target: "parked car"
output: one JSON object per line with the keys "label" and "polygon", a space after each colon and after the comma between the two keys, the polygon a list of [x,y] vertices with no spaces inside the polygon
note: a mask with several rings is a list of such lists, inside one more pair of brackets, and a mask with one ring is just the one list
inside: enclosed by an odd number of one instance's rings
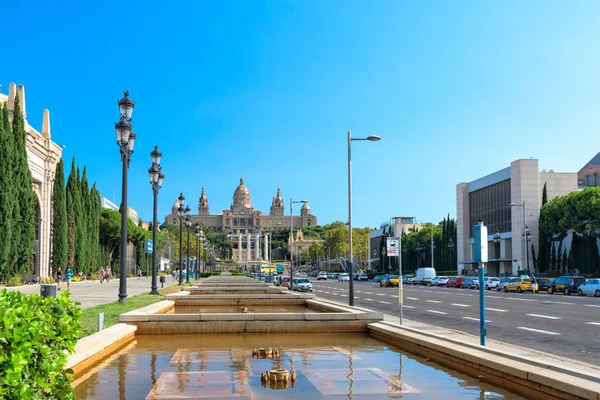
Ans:
{"label": "parked car", "polygon": [[416,275],[413,281],[413,285],[419,284],[424,285],[431,285],[431,283],[432,279],[436,276],[436,272],[434,268],[430,267],[424,267],[422,268],[418,268],[416,272]]}
{"label": "parked car", "polygon": [[415,277],[414,275],[403,275],[403,283],[406,284],[412,284],[413,281]]}
{"label": "parked car", "polygon": [[361,281],[368,281],[368,275],[365,273],[360,273],[358,277],[358,280]]}
{"label": "parked car", "polygon": [[586,282],[586,278],[581,276],[562,276],[557,278],[556,278],[548,288],[547,291],[551,294],[559,292],[563,292],[565,295],[569,295],[572,293],[577,293],[579,286]]}
{"label": "parked car", "polygon": [[327,274],[325,271],[320,271],[317,276],[317,280],[326,280],[328,279]]}
{"label": "parked car", "polygon": [[444,276],[437,276],[432,279],[431,284],[432,286],[436,286],[440,287],[441,286],[445,286],[449,279],[448,277]]}
{"label": "parked car", "polygon": [[533,291],[530,277],[529,278],[516,277],[518,278],[512,278],[509,282],[504,284],[503,289],[504,292],[513,291],[520,293],[524,291]]}
{"label": "parked car", "polygon": [[511,281],[514,277],[505,277],[497,283],[496,288],[497,291],[503,290],[505,284],[506,284]]}
{"label": "parked car", "polygon": [[600,279],[590,279],[580,285],[577,292],[579,296],[588,295],[593,295],[596,297],[600,297]]}
{"label": "parked car", "polygon": [[337,277],[338,281],[342,282],[343,281],[349,281],[350,279],[348,274],[346,273],[339,273]]}
{"label": "parked car", "polygon": [[543,291],[547,291],[548,289],[551,285],[553,281],[551,279],[547,278],[536,278],[537,283],[538,287],[538,292]]}
{"label": "parked car", "polygon": [[469,288],[471,284],[474,279],[475,278],[466,278],[463,280],[462,281],[460,285],[460,288]]}
{"label": "parked car", "polygon": [[380,287],[384,287],[399,286],[399,276],[397,275],[386,275],[385,278],[380,279]]}
{"label": "parked car", "polygon": [[462,276],[458,276],[454,277],[451,277],[446,284],[446,287],[460,287],[464,279],[464,277]]}
{"label": "parked car", "polygon": [[312,284],[309,279],[305,278],[294,278],[293,286],[293,290],[295,291],[304,292],[312,292],[313,288]]}
{"label": "parked car", "polygon": [[327,272],[327,278],[330,279],[336,279],[337,275],[333,272]]}
{"label": "parked car", "polygon": [[484,281],[484,289],[489,290],[497,288],[497,286],[500,281],[500,279],[496,277],[491,277],[486,279],[488,280],[486,281]]}

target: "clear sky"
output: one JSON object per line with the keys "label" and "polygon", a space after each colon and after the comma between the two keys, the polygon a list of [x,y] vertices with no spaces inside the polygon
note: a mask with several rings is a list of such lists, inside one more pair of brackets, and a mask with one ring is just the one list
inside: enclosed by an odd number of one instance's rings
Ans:
{"label": "clear sky", "polygon": [[159,218],[161,222],[181,191],[195,213],[203,184],[206,188],[212,214],[229,207],[240,176],[244,177],[255,207],[266,213],[279,185],[289,214],[289,198],[307,199],[320,224],[347,219],[347,130],[357,137],[380,134],[381,142],[353,142],[353,225],[374,227],[394,216],[414,216],[419,221],[440,221],[448,214],[456,216],[455,186],[506,167],[518,158],[538,158],[541,168],[575,173],[600,150],[600,2],[539,0],[474,1],[355,1],[345,0],[251,1],[104,1],[7,1],[2,5],[0,15],[4,40],[0,73],[1,92],[7,93],[9,81],[25,85],[29,123],[41,130],[42,109],[50,108],[53,141],[63,145],[67,172],[73,155],[107,198],[121,202],[121,166],[114,129],[119,116],[116,102],[127,89],[136,103],[132,121],[137,139],[129,173],[129,203],[145,221],[152,219],[152,193],[147,173],[154,144],[163,151],[164,184],[159,195]]}

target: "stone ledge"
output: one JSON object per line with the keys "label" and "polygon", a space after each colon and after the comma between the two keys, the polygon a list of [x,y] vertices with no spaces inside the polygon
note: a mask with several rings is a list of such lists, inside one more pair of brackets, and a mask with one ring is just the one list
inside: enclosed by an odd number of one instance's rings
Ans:
{"label": "stone ledge", "polygon": [[136,325],[129,325],[120,323],[83,338],[78,341],[75,347],[75,352],[68,357],[67,368],[74,368],[78,365],[96,356],[102,355],[106,351],[120,342],[125,341],[133,337],[137,329]]}

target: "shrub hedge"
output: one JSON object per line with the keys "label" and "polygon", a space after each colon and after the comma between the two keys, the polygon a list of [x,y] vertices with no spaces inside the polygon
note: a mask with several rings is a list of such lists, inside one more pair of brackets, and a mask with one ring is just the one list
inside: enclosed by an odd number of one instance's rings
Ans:
{"label": "shrub hedge", "polygon": [[58,298],[35,295],[25,295],[20,292],[1,290],[0,295],[0,399],[73,399],[74,395],[69,383],[72,370],[65,369],[69,353],[73,353],[81,329],[79,319],[81,312],[74,303],[69,300],[69,293],[65,290]]}

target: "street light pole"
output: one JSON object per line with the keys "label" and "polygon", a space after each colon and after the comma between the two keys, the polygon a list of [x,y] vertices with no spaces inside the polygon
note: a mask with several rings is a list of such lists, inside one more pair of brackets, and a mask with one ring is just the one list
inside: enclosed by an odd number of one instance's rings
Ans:
{"label": "street light pole", "polygon": [[184,204],[185,198],[182,193],[181,193],[178,199],[178,207],[177,211],[179,218],[180,225],[179,236],[179,253],[180,251],[179,258],[179,286],[183,285],[183,266],[182,261],[183,261],[182,257],[183,247],[182,241],[183,229],[183,224],[184,218],[190,214],[191,210],[187,205],[184,209]]}
{"label": "street light pole", "polygon": [[421,241],[418,241],[416,246],[415,249],[417,252],[417,263],[419,269],[420,267],[420,253],[422,249],[420,242]]}
{"label": "street light pole", "polygon": [[127,184],[129,163],[133,152],[136,135],[132,130],[131,117],[134,106],[134,102],[129,97],[129,92],[125,90],[123,99],[118,101],[120,113],[120,120],[115,126],[117,137],[117,143],[120,149],[122,165],[122,183],[121,218],[121,233],[120,256],[120,263],[119,268],[120,278],[118,302],[122,304],[127,303],[127,292],[126,288],[127,282],[127,245],[128,241],[127,228],[128,216],[127,193]]}
{"label": "street light pole", "polygon": [[529,274],[531,273],[529,267],[529,242],[531,238],[531,235],[528,228],[528,225],[525,225],[525,229],[524,236],[526,251],[526,265],[527,273]]}
{"label": "street light pole", "polygon": [[495,249],[496,257],[496,276],[499,277],[500,275],[499,260],[500,246],[501,236],[499,230],[497,230],[494,236]]}
{"label": "street light pole", "polygon": [[195,273],[195,279],[198,279],[198,274],[199,268],[198,268],[200,260],[199,257],[199,244],[201,233],[201,227],[199,223],[196,223],[195,228],[195,235],[197,240],[196,251]]}
{"label": "street light pole", "polygon": [[294,291],[293,290],[294,265],[293,252],[293,244],[294,240],[293,233],[293,204],[296,203],[307,203],[307,200],[293,201],[293,198],[290,198],[290,264],[291,268],[290,283],[290,290]]}
{"label": "street light pole", "polygon": [[354,298],[353,275],[353,264],[352,259],[353,255],[352,232],[352,180],[351,157],[351,142],[354,141],[364,140],[375,141],[379,141],[380,137],[376,135],[371,135],[366,138],[351,138],[351,131],[349,130],[347,135],[348,139],[348,213],[349,235],[349,272],[350,276],[349,285],[349,306],[354,306]]}
{"label": "street light pole", "polygon": [[148,171],[153,191],[153,213],[152,246],[152,270],[151,295],[160,295],[157,289],[156,272],[157,274],[156,255],[157,211],[157,200],[158,192],[162,185],[164,179],[164,175],[161,171],[160,160],[161,162],[162,153],[158,150],[158,146],[155,146],[154,150],[151,152],[152,166]]}
{"label": "street light pole", "polygon": [[[523,199],[522,204],[510,203],[509,205],[512,207],[522,207],[523,213],[523,219],[522,223],[523,227],[523,239],[527,228],[526,221],[526,211],[525,202]],[[526,263],[528,266],[528,254],[527,257]],[[522,252],[522,257],[524,254],[526,252]],[[528,249],[525,249],[527,253],[528,253]],[[527,247],[526,243],[524,247]]]}
{"label": "street light pole", "polygon": [[187,236],[187,250],[186,271],[186,283],[190,283],[189,277],[190,275],[190,228],[192,224],[191,218],[189,214],[186,216]]}

